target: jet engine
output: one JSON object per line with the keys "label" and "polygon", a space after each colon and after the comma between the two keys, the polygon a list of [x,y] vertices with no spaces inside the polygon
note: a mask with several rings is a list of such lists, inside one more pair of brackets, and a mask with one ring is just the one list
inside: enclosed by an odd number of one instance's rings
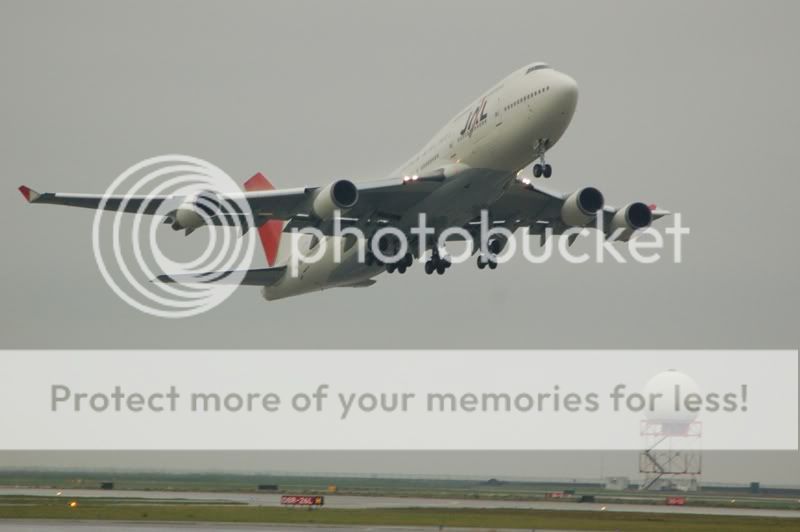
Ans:
{"label": "jet engine", "polygon": [[609,228],[611,233],[621,228],[629,231],[633,231],[647,227],[652,223],[653,217],[650,207],[643,203],[639,202],[634,202],[618,210],[611,220]]}
{"label": "jet engine", "polygon": [[317,219],[328,220],[332,219],[336,210],[342,211],[346,211],[355,206],[358,201],[359,196],[358,189],[355,184],[348,180],[339,180],[319,190],[313,199],[312,210]]}
{"label": "jet engine", "polygon": [[573,193],[564,201],[561,211],[561,217],[564,223],[569,226],[583,227],[592,221],[595,217],[598,211],[602,210],[604,205],[604,198],[601,192],[595,188],[591,187],[585,187]]}
{"label": "jet engine", "polygon": [[171,227],[175,230],[186,230],[187,235],[196,229],[206,224],[206,220],[217,215],[221,209],[220,201],[215,194],[208,192],[202,192],[187,197],[167,220],[171,220]]}

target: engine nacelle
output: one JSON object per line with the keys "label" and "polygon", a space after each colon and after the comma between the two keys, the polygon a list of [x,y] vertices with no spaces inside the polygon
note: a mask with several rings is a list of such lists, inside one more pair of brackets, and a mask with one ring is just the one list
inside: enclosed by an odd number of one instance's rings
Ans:
{"label": "engine nacelle", "polygon": [[639,202],[634,202],[618,210],[613,217],[610,223],[610,232],[612,233],[620,228],[631,231],[647,227],[652,223],[653,217],[651,209],[646,204]]}
{"label": "engine nacelle", "polygon": [[561,211],[561,216],[562,220],[567,226],[582,227],[591,222],[599,211],[603,209],[604,205],[604,198],[601,192],[595,188],[591,187],[585,187],[574,192],[564,201]]}
{"label": "engine nacelle", "polygon": [[193,230],[206,224],[205,223],[199,212],[190,206],[186,207],[182,207],[176,210],[173,225],[172,223],[172,228],[176,230],[185,229]]}
{"label": "engine nacelle", "polygon": [[314,198],[312,206],[312,211],[315,216],[322,220],[328,220],[332,219],[336,210],[344,212],[352,208],[357,204],[359,196],[358,189],[355,184],[348,180],[339,180],[319,190]]}
{"label": "engine nacelle", "polygon": [[207,192],[202,192],[188,197],[181,203],[174,213],[172,225],[172,229],[179,230],[183,229],[190,232],[206,224],[208,219],[217,215],[221,209],[219,200],[213,193]]}

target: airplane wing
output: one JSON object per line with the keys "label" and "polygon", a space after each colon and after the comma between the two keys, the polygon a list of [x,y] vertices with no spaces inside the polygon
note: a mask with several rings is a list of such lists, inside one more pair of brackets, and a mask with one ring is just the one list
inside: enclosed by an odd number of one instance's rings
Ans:
{"label": "airplane wing", "polygon": [[[396,179],[360,183],[357,185],[358,201],[352,208],[343,209],[345,217],[360,218],[372,215],[392,219],[400,218],[407,209],[420,201],[438,187],[441,182],[429,181],[422,181],[411,183]],[[255,216],[286,220],[299,216],[314,217],[314,201],[329,187],[311,187],[305,188],[264,191],[241,194],[247,200]],[[236,200],[237,195],[229,195]]]}
{"label": "airplane wing", "polygon": [[[346,181],[341,180],[325,187],[312,187],[215,194],[215,200],[229,207],[246,202],[258,224],[271,219],[288,220],[295,218],[319,219],[320,196],[333,193],[335,185]],[[357,186],[347,181],[356,190],[357,200],[351,208],[345,209],[347,217],[360,218],[372,216],[389,219],[399,219],[405,210],[421,200],[440,185],[444,179],[432,176],[428,178],[404,179],[392,179],[362,183]],[[167,213],[161,207],[168,201],[173,209],[181,208],[192,198],[163,195],[115,195],[38,192],[26,186],[20,186],[19,190],[28,202],[34,204],[46,204],[147,214]],[[231,225],[233,219],[245,215],[237,208],[238,212],[229,210],[214,218],[216,224]]]}
{"label": "airplane wing", "polygon": [[604,231],[607,235],[618,229],[622,230],[616,239],[625,241],[638,229],[647,227],[654,221],[671,213],[640,202],[634,202],[621,208],[605,205],[603,196],[594,188],[586,187],[570,194],[559,193],[531,183],[530,179],[517,179],[500,199],[489,207],[492,224],[503,225],[514,229],[527,226],[532,234],[543,234],[548,227],[555,236],[572,227],[593,227],[597,214],[602,208]]}
{"label": "airplane wing", "polygon": [[151,196],[139,195],[117,196],[107,196],[99,194],[49,193],[39,193],[24,185],[18,189],[28,203],[61,205],[94,209],[98,209],[102,206],[105,210],[130,212],[134,213],[139,211],[146,202],[146,208],[143,214],[154,214],[158,208],[170,196]]}
{"label": "airplane wing", "polygon": [[[246,201],[258,226],[271,219],[288,221],[284,231],[300,226],[315,225],[343,201],[352,201],[341,211],[352,222],[369,219],[390,222],[401,218],[403,213],[439,187],[453,173],[470,169],[461,166],[453,169],[441,168],[426,176],[415,176],[354,184],[343,179],[323,187],[263,190],[217,194],[215,198],[230,206]],[[637,230],[670,213],[636,201],[619,209],[604,205],[602,194],[592,187],[586,187],[571,194],[558,193],[533,184],[527,179],[516,179],[500,199],[489,207],[492,224],[515,228],[529,226],[531,234],[543,234],[548,227],[557,236],[571,227],[586,227],[594,221],[596,212],[603,209],[604,231],[609,235],[618,229],[624,229],[618,240],[626,240]],[[155,214],[165,202],[171,202],[175,208],[181,208],[191,199],[171,196],[107,196],[95,194],[45,193],[40,194],[28,187],[18,188],[28,202],[36,204],[52,204],[97,209]],[[211,217],[216,225],[232,225],[246,213],[225,211]],[[341,201],[334,197],[342,191]]]}

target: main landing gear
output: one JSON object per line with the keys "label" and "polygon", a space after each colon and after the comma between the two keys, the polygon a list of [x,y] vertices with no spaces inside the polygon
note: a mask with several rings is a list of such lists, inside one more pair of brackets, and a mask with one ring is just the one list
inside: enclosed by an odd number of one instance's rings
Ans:
{"label": "main landing gear", "polygon": [[487,245],[487,253],[479,252],[477,260],[477,267],[482,270],[488,267],[488,268],[492,270],[496,269],[498,265],[497,256],[504,248],[507,242],[505,239],[494,238],[489,241]]}
{"label": "main landing gear", "polygon": [[487,267],[492,270],[496,269],[498,264],[494,257],[488,257],[480,254],[477,260],[477,264],[478,268],[482,270]]}
{"label": "main landing gear", "polygon": [[408,268],[413,264],[413,255],[409,252],[399,258],[399,243],[395,239],[384,236],[377,244],[380,251],[384,258],[390,259],[390,261],[385,262],[371,251],[371,242],[369,249],[366,253],[365,260],[366,265],[371,266],[384,267],[388,273],[393,273],[396,271],[401,274],[405,273]]}
{"label": "main landing gear", "polygon": [[441,257],[438,252],[434,252],[429,260],[425,264],[425,270],[426,274],[431,275],[435,271],[438,275],[443,275],[448,268],[452,265],[450,261],[447,257]]}
{"label": "main landing gear", "polygon": [[404,274],[409,267],[413,264],[413,256],[409,253],[408,253],[394,263],[390,263],[386,265],[386,269],[387,273],[393,273],[396,271],[401,274]]}

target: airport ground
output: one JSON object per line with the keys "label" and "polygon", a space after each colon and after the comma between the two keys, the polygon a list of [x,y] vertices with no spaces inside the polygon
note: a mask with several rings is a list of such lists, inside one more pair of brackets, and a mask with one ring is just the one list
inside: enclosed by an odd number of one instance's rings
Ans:
{"label": "airport ground", "polygon": [[[350,525],[345,527],[340,525],[289,525],[214,523],[140,523],[105,521],[92,522],[88,521],[9,520],[0,522],[0,532],[164,532],[252,532],[256,531],[265,532],[440,532],[439,527],[400,527],[364,525],[366,526]],[[476,532],[476,528],[448,528],[446,532]],[[515,532],[515,529],[502,529],[492,528],[490,532]],[[537,529],[536,532],[556,532],[551,529]],[[565,529],[559,529],[558,532],[572,532]]]}
{"label": "airport ground", "polygon": [[[121,490],[147,492],[192,492],[198,498],[200,493],[242,494],[239,501],[279,494],[325,495],[331,497],[330,487],[335,486],[335,495],[429,499],[451,499],[465,501],[537,501],[573,505],[584,496],[593,497],[595,503],[603,504],[664,505],[667,497],[674,495],[686,497],[686,507],[711,507],[732,509],[753,508],[800,511],[800,489],[761,487],[759,493],[752,493],[748,486],[704,486],[701,491],[689,492],[639,491],[635,486],[623,491],[606,490],[601,483],[583,482],[554,482],[487,479],[474,480],[462,479],[390,478],[365,477],[220,474],[154,473],[66,471],[54,472],[29,471],[0,471],[0,488],[29,488],[98,490],[103,482],[113,482],[113,491],[104,493],[115,496]],[[560,500],[548,499],[548,493],[563,492],[570,495]]]}
{"label": "airport ground", "polygon": [[[181,530],[203,528],[202,523],[224,523],[230,527],[271,523],[292,530],[357,530],[361,527],[393,526],[393,532],[444,528],[590,530],[800,530],[800,503],[792,490],[779,490],[775,493],[749,494],[744,490],[732,493],[723,489],[687,495],[687,506],[664,505],[664,494],[650,494],[633,491],[602,493],[600,486],[570,484],[576,495],[562,500],[544,500],[544,494],[566,486],[535,483],[401,479],[375,479],[241,476],[159,475],[119,474],[17,474],[0,474],[0,532],[19,528],[7,528],[13,523],[27,522],[28,530],[92,530],[91,523],[103,520],[109,530],[154,530],[145,525],[177,527]],[[280,493],[326,493],[326,507],[312,510],[280,507]],[[578,502],[578,496],[596,492],[595,502]],[[99,490],[100,481],[110,482],[113,477],[113,490]],[[327,493],[334,484],[338,493]]]}
{"label": "airport ground", "polygon": [[96,500],[77,500],[79,506],[72,508],[62,499],[58,501],[32,501],[28,499],[12,503],[0,502],[0,526],[8,520],[32,519],[31,525],[52,523],[65,524],[99,520],[130,524],[186,523],[194,527],[198,523],[247,523],[282,524],[317,529],[338,525],[346,530],[366,526],[389,526],[402,530],[426,528],[449,530],[455,528],[502,529],[519,529],[649,531],[708,531],[725,530],[754,531],[770,530],[777,531],[798,529],[798,519],[774,517],[747,517],[722,515],[670,514],[560,510],[481,509],[459,508],[450,509],[426,508],[337,509],[325,508],[311,511],[287,508],[231,505],[121,503],[116,499]]}

